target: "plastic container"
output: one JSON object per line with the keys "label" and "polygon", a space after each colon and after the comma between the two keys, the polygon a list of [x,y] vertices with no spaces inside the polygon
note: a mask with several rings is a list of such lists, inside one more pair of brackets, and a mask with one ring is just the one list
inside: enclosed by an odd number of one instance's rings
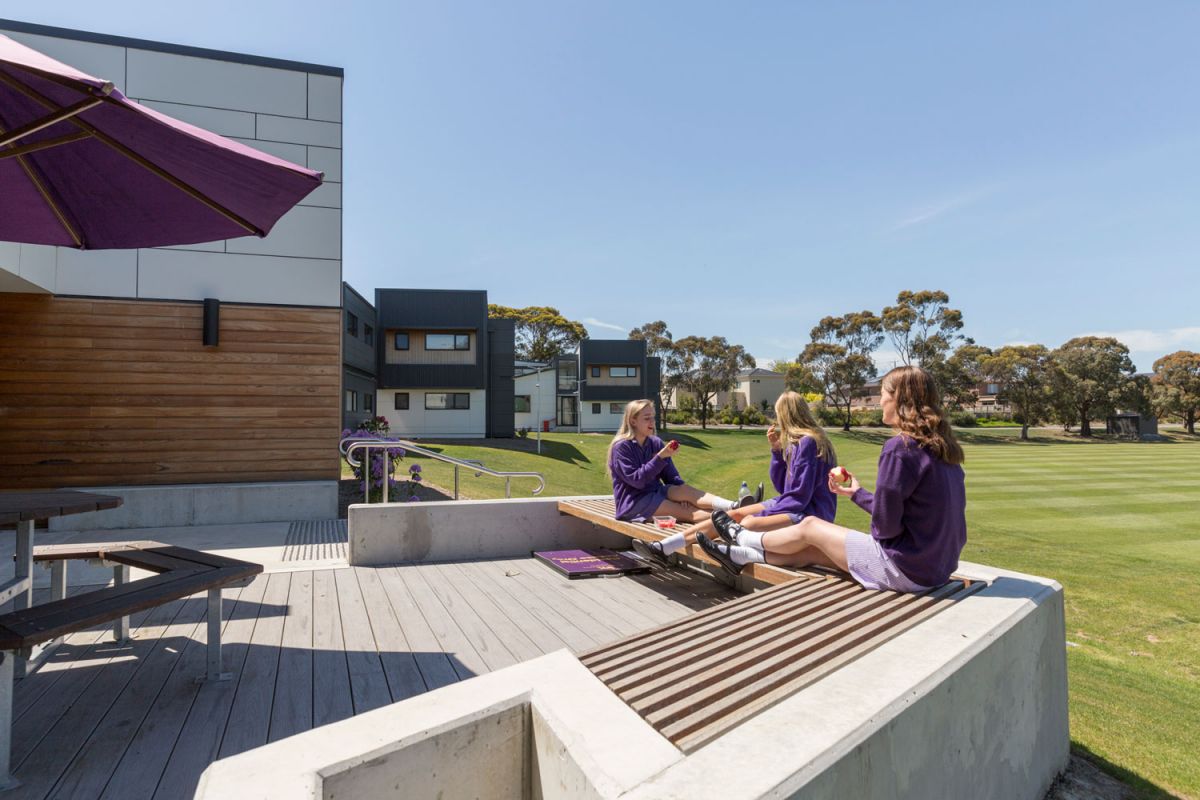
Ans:
{"label": "plastic container", "polygon": [[661,529],[671,529],[675,527],[677,521],[675,517],[667,515],[669,516],[654,516],[653,519],[656,526]]}

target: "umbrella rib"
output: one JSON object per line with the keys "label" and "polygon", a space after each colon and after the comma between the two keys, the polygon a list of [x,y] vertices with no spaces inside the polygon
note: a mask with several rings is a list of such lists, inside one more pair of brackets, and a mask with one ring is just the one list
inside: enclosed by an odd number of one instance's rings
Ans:
{"label": "umbrella rib", "polygon": [[[239,215],[213,200],[199,190],[170,173],[111,137],[91,124],[76,117],[69,117],[67,121],[87,132],[105,144],[226,218],[250,233],[263,238],[267,233]],[[0,82],[3,82],[52,111],[57,108],[54,102],[0,70]],[[119,106],[117,101],[105,96],[104,99]]]}
{"label": "umbrella rib", "polygon": [[85,131],[77,131],[73,133],[25,145],[13,146],[6,150],[0,150],[0,160],[14,157],[51,148],[83,139],[90,138],[91,134]]}
{"label": "umbrella rib", "polygon": [[103,102],[102,98],[87,98],[74,104],[60,109],[56,112],[0,135],[0,147],[4,147],[26,137],[85,111]]}
{"label": "umbrella rib", "polygon": [[[15,154],[10,151],[7,155],[15,156],[19,165],[57,219],[59,223],[74,242],[76,248],[83,248],[84,244],[80,233],[70,221],[64,211],[54,198],[33,165],[27,161],[23,154]],[[0,118],[0,136],[5,134],[5,126]]]}

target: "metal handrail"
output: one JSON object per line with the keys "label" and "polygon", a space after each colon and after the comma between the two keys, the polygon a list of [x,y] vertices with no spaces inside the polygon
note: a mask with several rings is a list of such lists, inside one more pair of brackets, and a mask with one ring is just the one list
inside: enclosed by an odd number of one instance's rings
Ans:
{"label": "metal handrail", "polygon": [[[425,449],[407,440],[389,440],[359,437],[346,437],[339,442],[339,451],[351,467],[361,467],[363,462],[354,458],[353,453],[358,450],[366,450],[368,461],[370,457],[369,451],[373,449],[386,449],[398,448],[453,465],[454,469],[454,500],[459,499],[459,468],[463,466],[471,468],[476,478],[484,474],[505,478],[505,498],[511,498],[511,478],[516,477],[529,477],[536,478],[540,484],[531,493],[536,496],[544,490],[545,486],[544,476],[538,472],[510,471],[498,471],[487,468],[480,461],[472,459],[458,459]],[[370,470],[368,466],[364,471],[364,500],[369,502]],[[383,483],[382,502],[388,502],[388,482],[386,474]]]}

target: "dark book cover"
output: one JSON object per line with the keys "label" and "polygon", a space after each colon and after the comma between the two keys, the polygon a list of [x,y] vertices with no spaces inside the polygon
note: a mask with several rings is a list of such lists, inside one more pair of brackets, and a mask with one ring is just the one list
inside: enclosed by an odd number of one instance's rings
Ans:
{"label": "dark book cover", "polygon": [[614,577],[626,574],[634,574],[650,572],[650,566],[634,555],[616,552],[605,549],[569,550],[533,552],[534,557],[546,563],[570,579],[601,577]]}

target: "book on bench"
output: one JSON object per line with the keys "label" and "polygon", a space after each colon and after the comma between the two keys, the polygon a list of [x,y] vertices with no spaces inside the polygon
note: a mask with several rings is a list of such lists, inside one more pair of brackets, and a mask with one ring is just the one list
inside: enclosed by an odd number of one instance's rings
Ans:
{"label": "book on bench", "polygon": [[570,579],[601,577],[616,577],[626,574],[635,574],[651,572],[650,566],[633,554],[620,553],[605,549],[574,549],[554,551],[536,551],[531,554]]}

